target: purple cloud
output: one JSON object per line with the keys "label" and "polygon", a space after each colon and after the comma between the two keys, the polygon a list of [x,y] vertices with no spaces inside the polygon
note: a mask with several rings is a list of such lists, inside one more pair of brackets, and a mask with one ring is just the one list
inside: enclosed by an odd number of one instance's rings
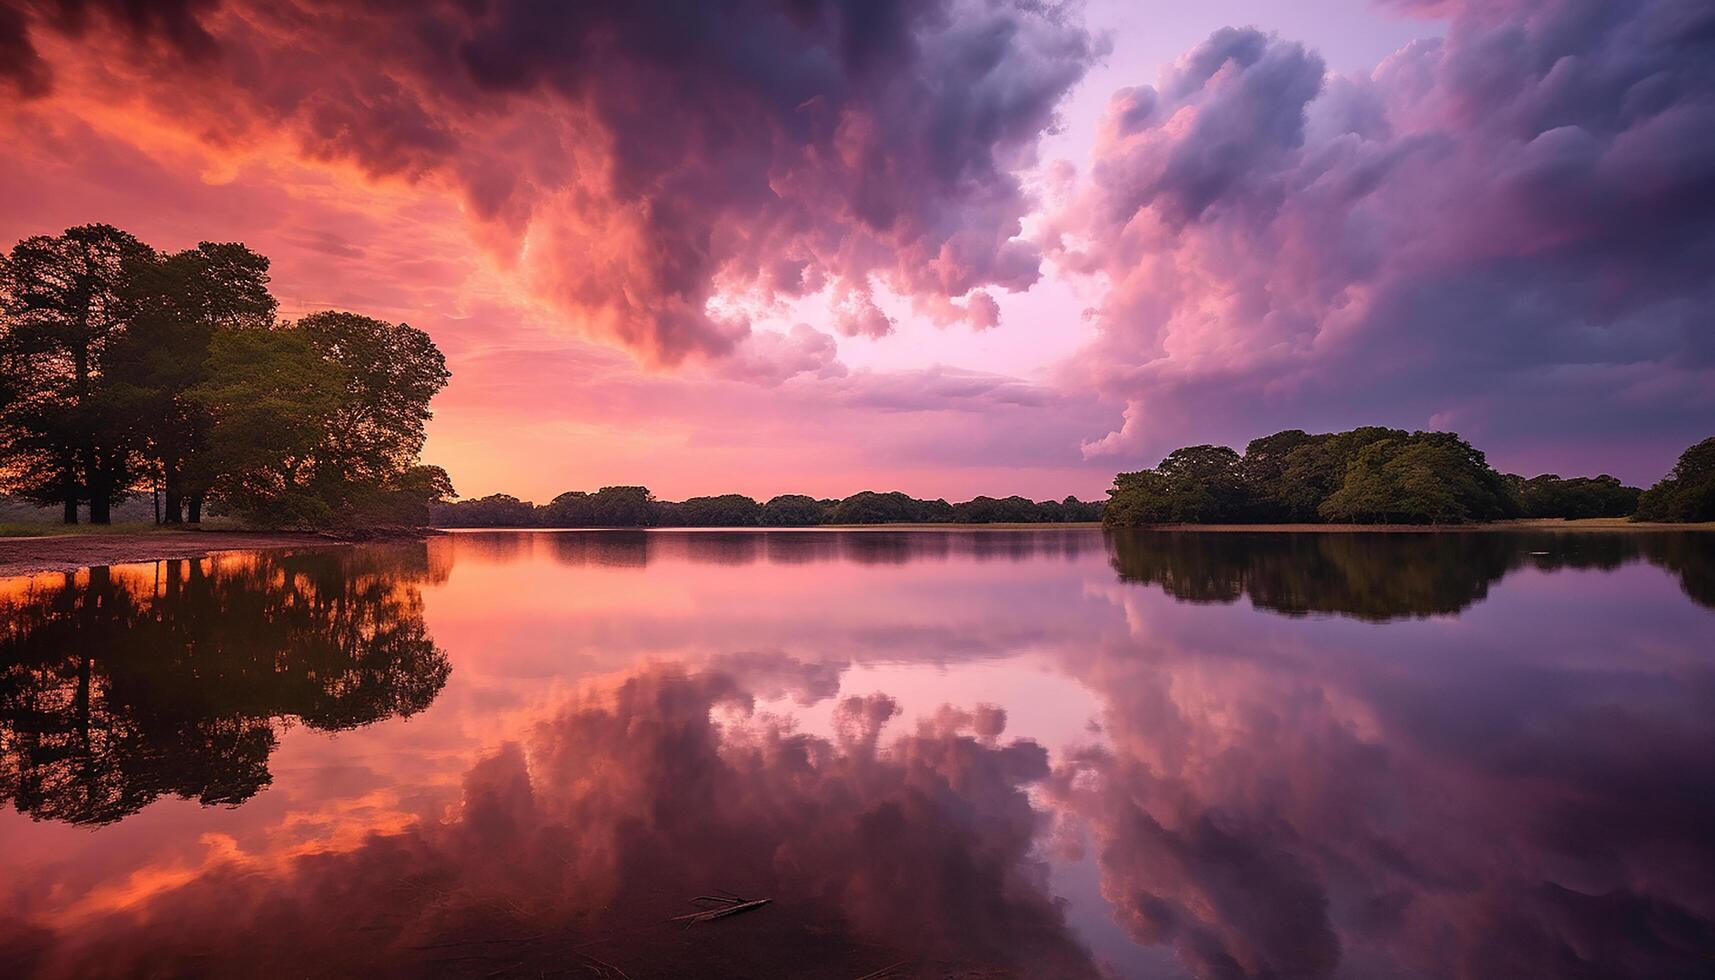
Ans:
{"label": "purple cloud", "polygon": [[1370,422],[1461,428],[1505,457],[1527,443],[1546,445],[1550,456],[1605,440],[1632,442],[1632,459],[1668,457],[1715,422],[1715,344],[1707,320],[1715,295],[1715,104],[1715,15],[1705,4],[1669,0],[1614,6],[1557,0],[1534,5],[1439,5],[1452,19],[1447,39],[1413,43],[1364,76],[1329,76],[1320,59],[1299,45],[1250,30],[1223,29],[1171,67],[1158,87],[1123,90],[1110,103],[1083,195],[1060,218],[1061,256],[1070,268],[1105,275],[1113,286],[1098,311],[1101,334],[1080,365],[1103,391],[1127,401],[1125,425],[1085,450],[1150,457],[1173,445],[1209,438],[1236,440],[1287,426],[1324,427]]}

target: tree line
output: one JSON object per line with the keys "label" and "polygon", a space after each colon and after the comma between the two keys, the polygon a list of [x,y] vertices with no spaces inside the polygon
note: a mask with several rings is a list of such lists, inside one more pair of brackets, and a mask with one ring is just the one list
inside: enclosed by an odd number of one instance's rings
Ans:
{"label": "tree line", "polygon": [[95,224],[23,239],[0,259],[0,489],[39,505],[59,507],[68,525],[86,508],[90,523],[110,523],[114,503],[139,494],[156,494],[161,523],[199,522],[210,502],[253,523],[275,526],[423,522],[430,502],[453,493],[444,470],[419,464],[431,399],[450,379],[442,354],[421,330],[349,312],[316,312],[294,321],[281,320],[269,286],[269,260],[241,244],[205,242],[180,252],[159,251],[114,226]]}
{"label": "tree line", "polygon": [[1101,519],[1103,504],[1069,496],[1062,500],[1033,501],[1017,495],[1001,498],[981,496],[959,503],[914,498],[900,492],[865,491],[840,499],[820,499],[800,494],[782,494],[763,502],[739,494],[693,497],[679,502],[659,500],[644,486],[612,486],[591,493],[579,491],[565,492],[543,506],[502,494],[430,506],[430,521],[440,527],[794,527],[912,523],[1034,523],[1093,522]]}
{"label": "tree line", "polygon": [[1242,454],[1226,446],[1202,445],[1175,449],[1156,468],[1117,474],[1103,518],[1109,526],[1142,526],[1159,524],[1300,523],[1451,524],[1519,518],[1575,518],[1632,516],[1639,521],[1715,521],[1715,438],[1688,449],[1669,477],[1646,492],[1608,476],[1563,478],[1551,473],[1528,479],[1495,471],[1482,453],[1454,433],[1363,427],[1344,432],[1313,434],[1291,429],[1251,441]]}

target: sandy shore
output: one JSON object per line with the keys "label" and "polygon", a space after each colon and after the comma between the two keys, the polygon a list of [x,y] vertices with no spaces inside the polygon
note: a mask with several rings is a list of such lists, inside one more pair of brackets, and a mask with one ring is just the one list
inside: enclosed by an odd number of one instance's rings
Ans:
{"label": "sandy shore", "polygon": [[224,551],[334,546],[343,543],[337,539],[315,534],[279,532],[221,531],[184,531],[118,532],[0,538],[0,577],[40,572],[73,570],[84,567],[159,560],[197,558]]}

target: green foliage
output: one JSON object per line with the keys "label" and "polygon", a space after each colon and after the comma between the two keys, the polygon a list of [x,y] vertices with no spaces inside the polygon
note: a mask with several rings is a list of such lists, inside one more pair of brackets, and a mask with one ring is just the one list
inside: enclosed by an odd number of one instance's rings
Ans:
{"label": "green foliage", "polygon": [[1583,477],[1564,479],[1554,474],[1543,474],[1528,480],[1515,476],[1507,477],[1509,488],[1518,501],[1525,517],[1575,519],[1628,516],[1636,509],[1641,491],[1635,487],[1624,486],[1617,478],[1606,474],[1591,478]]}
{"label": "green foliage", "polygon": [[827,520],[831,524],[868,524],[945,522],[953,519],[953,508],[943,499],[929,501],[913,498],[901,492],[885,492],[863,491],[845,498],[832,508]]}
{"label": "green foliage", "polygon": [[673,505],[657,504],[657,523],[663,526],[739,527],[759,526],[762,522],[763,506],[752,499],[738,494],[694,497]]}
{"label": "green foliage", "polygon": [[1203,445],[1175,450],[1155,469],[1117,475],[1103,519],[1112,526],[1138,526],[1169,523],[1316,522],[1454,523],[1516,516],[1519,507],[1500,475],[1489,468],[1483,455],[1451,433],[1417,432],[1368,427],[1341,433],[1313,435],[1293,429],[1252,441],[1243,456],[1226,447]]}
{"label": "green foliage", "polygon": [[[528,527],[537,523],[535,508],[529,503],[507,494],[494,494],[485,497],[434,506],[429,509],[429,521],[439,526],[472,527]],[[570,527],[587,526],[587,521],[572,523],[577,519],[573,518],[566,523],[552,525]],[[556,499],[555,505],[561,504],[564,498],[574,495],[568,494]],[[580,493],[576,497],[588,497]]]}
{"label": "green foliage", "polygon": [[209,379],[211,347],[217,330],[263,329],[271,325],[277,304],[267,290],[269,260],[241,245],[203,242],[194,249],[156,257],[135,267],[125,288],[134,312],[130,324],[115,346],[111,376],[129,400],[129,412],[139,421],[137,449],[147,475],[165,491],[163,521],[179,524],[186,496],[197,502],[212,486],[216,474],[206,452],[213,419],[191,392]]}
{"label": "green foliage", "polygon": [[1667,477],[1643,493],[1639,499],[1633,520],[1681,523],[1715,521],[1715,437],[1710,437],[1687,449]]}
{"label": "green foliage", "polygon": [[763,526],[784,527],[796,527],[813,526],[822,523],[828,509],[820,501],[806,495],[796,494],[786,494],[773,497],[763,505],[761,519]]}
{"label": "green foliage", "polygon": [[410,327],[343,312],[316,313],[292,325],[275,323],[276,303],[268,291],[268,259],[237,243],[208,243],[166,255],[109,226],[92,225],[20,241],[0,263],[0,488],[41,504],[61,503],[68,523],[76,520],[78,502],[88,501],[92,523],[108,522],[112,503],[144,486],[164,490],[164,521],[199,520],[204,496],[215,493],[226,510],[256,523],[280,526],[419,522],[432,502],[452,493],[444,471],[418,466],[431,399],[449,379],[443,357],[425,333]]}

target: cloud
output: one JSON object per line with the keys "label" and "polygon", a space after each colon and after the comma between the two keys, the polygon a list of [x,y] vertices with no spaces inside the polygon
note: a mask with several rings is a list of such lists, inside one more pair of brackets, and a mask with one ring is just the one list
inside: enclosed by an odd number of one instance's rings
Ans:
{"label": "cloud", "polygon": [[[577,5],[525,0],[484,3],[209,2],[71,5],[66,16],[0,17],[0,49],[12,51],[10,80],[29,95],[59,84],[81,97],[135,100],[156,124],[239,152],[268,153],[282,137],[304,159],[357,168],[372,179],[431,183],[458,193],[479,237],[588,334],[621,344],[651,364],[730,353],[749,333],[746,318],[711,313],[710,301],[724,291],[780,300],[834,288],[840,330],[875,337],[892,326],[869,298],[872,281],[935,307],[987,287],[1027,289],[1040,275],[1038,249],[1019,235],[1031,204],[1014,173],[1032,162],[1037,138],[1053,123],[1056,106],[1093,59],[1096,45],[1067,8],[1021,0],[817,0],[740,0]],[[971,315],[980,327],[994,320],[995,306],[980,293]]]}
{"label": "cloud", "polygon": [[823,379],[843,377],[848,369],[838,359],[835,338],[800,322],[786,332],[760,330],[751,332],[719,366],[722,376],[773,387],[801,374],[810,374]]}
{"label": "cloud", "polygon": [[1127,403],[1124,427],[1085,446],[1091,454],[1153,454],[1207,437],[1240,440],[1275,428],[1381,422],[1426,426],[1434,416],[1457,417],[1491,448],[1637,432],[1660,455],[1702,433],[1715,413],[1715,351],[1704,315],[1715,299],[1707,270],[1715,259],[1715,143],[1701,136],[1715,126],[1715,17],[1705,4],[1668,0],[1609,6],[1554,0],[1536,4],[1442,4],[1437,11],[1453,18],[1446,38],[1410,44],[1364,76],[1329,75],[1319,57],[1301,45],[1253,30],[1223,28],[1167,70],[1158,86],[1124,89],[1111,100],[1080,194],[1058,215],[1048,239],[1067,269],[1104,276],[1112,287],[1097,310],[1100,337],[1077,363],[1083,377]]}
{"label": "cloud", "polygon": [[[419,973],[482,962],[527,973],[595,958],[635,976],[679,976],[690,962],[714,974],[854,976],[903,961],[930,972],[978,966],[1012,975],[1095,977],[1099,972],[1069,930],[1031,848],[1042,820],[1025,788],[1049,773],[1044,749],[1027,741],[1002,742],[995,717],[948,712],[890,740],[880,734],[898,709],[886,696],[847,699],[835,708],[835,738],[801,735],[775,721],[743,718],[752,697],[732,674],[652,665],[583,691],[521,741],[503,744],[464,774],[462,802],[446,821],[371,837],[353,850],[303,855],[276,869],[222,861],[131,909],[50,937],[16,929],[10,942],[32,953],[43,976],[186,967],[219,972],[306,962],[337,972]],[[725,889],[774,904],[711,928],[686,928],[668,917],[695,910],[691,898]],[[714,721],[722,709],[740,715],[731,724]]]}
{"label": "cloud", "polygon": [[[1086,832],[1114,918],[1137,942],[1170,946],[1194,976],[1216,978],[1303,976],[1690,976],[1700,971],[1715,940],[1711,842],[1700,830],[1712,817],[1715,766],[1699,752],[1710,736],[1715,671],[1692,654],[1698,611],[1659,579],[1633,591],[1625,573],[1562,572],[1533,592],[1509,592],[1512,613],[1490,614],[1475,633],[1468,622],[1393,623],[1386,637],[1328,620],[1284,621],[1231,608],[1218,614],[1153,590],[1123,586],[1109,596],[1124,612],[1126,636],[1089,635],[1063,648],[1066,666],[1105,700],[1101,746],[1059,755],[1043,791],[1068,826]],[[1609,598],[1555,621],[1529,612],[1598,593]],[[1181,559],[1180,586],[1194,586],[1212,570]],[[1611,570],[1629,559],[1617,553],[1573,562]],[[1616,615],[1643,605],[1649,616]]]}

